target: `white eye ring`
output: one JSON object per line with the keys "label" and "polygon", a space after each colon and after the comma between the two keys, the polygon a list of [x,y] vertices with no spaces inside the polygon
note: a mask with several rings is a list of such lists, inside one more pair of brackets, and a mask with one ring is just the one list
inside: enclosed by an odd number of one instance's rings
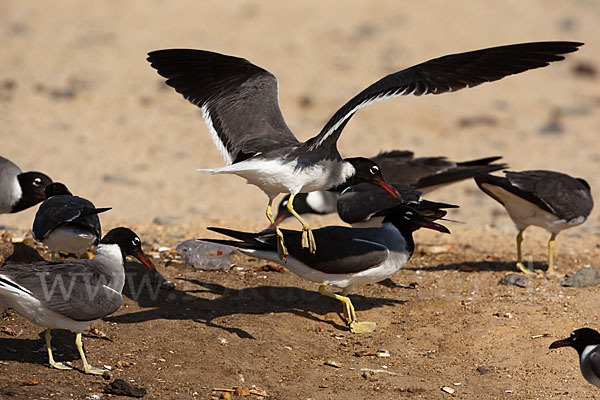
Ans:
{"label": "white eye ring", "polygon": [[140,243],[140,239],[137,237],[136,237],[132,240],[132,244],[135,246],[138,246]]}
{"label": "white eye ring", "polygon": [[377,166],[372,166],[370,169],[370,173],[373,174],[375,174],[379,172],[379,167]]}
{"label": "white eye ring", "polygon": [[41,178],[37,177],[39,178],[35,178],[33,181],[34,186],[39,186],[42,182]]}
{"label": "white eye ring", "polygon": [[404,215],[404,217],[406,220],[410,220],[412,218],[413,214],[411,211],[407,211]]}

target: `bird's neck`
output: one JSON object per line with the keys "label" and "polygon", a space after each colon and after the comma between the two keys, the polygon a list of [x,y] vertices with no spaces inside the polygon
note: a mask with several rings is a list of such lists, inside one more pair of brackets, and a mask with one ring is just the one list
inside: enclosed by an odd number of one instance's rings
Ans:
{"label": "bird's neck", "polygon": [[125,281],[124,258],[119,246],[115,244],[98,244],[94,259],[97,263],[99,269],[108,276],[108,281],[107,286],[122,293]]}
{"label": "bird's neck", "polygon": [[388,221],[383,224],[389,224],[399,231],[403,237],[406,243],[405,248],[411,257],[415,248],[415,242],[414,244],[413,234],[414,230],[410,228],[403,225],[399,226]]}
{"label": "bird's neck", "polygon": [[348,187],[362,182],[356,178],[356,170],[354,166],[349,161],[343,160],[340,168],[337,174],[337,178],[334,183],[329,189],[331,191],[340,192]]}

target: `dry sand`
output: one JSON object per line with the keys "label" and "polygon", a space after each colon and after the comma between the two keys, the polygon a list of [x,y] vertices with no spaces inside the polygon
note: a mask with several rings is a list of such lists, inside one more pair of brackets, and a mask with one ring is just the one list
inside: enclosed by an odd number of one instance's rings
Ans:
{"label": "dry sand", "polygon": [[[25,169],[43,171],[101,207],[114,207],[101,217],[105,230],[124,223],[135,228],[147,243],[174,247],[178,240],[206,235],[205,227],[215,224],[252,230],[265,227],[265,194],[234,176],[211,176],[194,170],[224,165],[197,110],[169,88],[144,59],[148,51],[172,47],[201,48],[244,57],[274,73],[279,80],[281,108],[292,131],[302,140],[314,135],[340,105],[363,88],[386,74],[441,55],[504,44],[543,40],[572,40],[586,42],[580,51],[546,68],[453,94],[388,100],[361,110],[347,126],[338,146],[345,156],[369,156],[388,149],[412,149],[418,157],[444,155],[456,161],[501,154],[512,169],[552,169],[587,179],[597,199],[600,192],[600,89],[598,78],[575,73],[577,66],[600,66],[600,1],[410,2],[380,1],[283,2],[269,1],[51,1],[0,1],[2,60],[0,67],[0,153]],[[318,296],[315,285],[285,273],[256,271],[258,264],[243,260],[247,273],[178,271],[157,262],[166,277],[196,279],[195,283],[180,283],[176,298],[140,304],[128,299],[112,322],[97,323],[113,341],[86,339],[91,362],[112,365],[126,356],[137,364],[115,374],[150,388],[148,398],[210,398],[213,386],[259,385],[275,398],[450,398],[439,387],[453,386],[456,398],[594,398],[594,388],[579,375],[574,351],[547,352],[548,342],[584,325],[598,328],[596,289],[560,289],[557,280],[538,280],[524,290],[497,286],[497,280],[513,266],[515,230],[505,213],[469,181],[430,195],[429,199],[457,203],[463,207],[449,216],[466,224],[450,225],[452,237],[419,232],[416,240],[422,244],[448,243],[455,249],[441,255],[422,253],[392,279],[399,285],[419,282],[417,291],[377,285],[359,289],[354,300],[361,318],[376,321],[381,329],[363,338],[346,334],[337,313],[339,305]],[[102,388],[102,379],[46,369],[44,353],[28,353],[40,348],[39,329],[17,317],[7,317],[0,325],[23,330],[16,339],[0,332],[0,398],[40,398],[54,393],[81,398]],[[572,273],[585,264],[598,265],[599,212],[596,208],[584,226],[560,234],[557,244],[559,272]],[[0,224],[11,229],[7,234],[20,237],[31,225],[36,208],[14,215],[0,215]],[[525,244],[528,259],[544,262],[546,233],[532,228]],[[391,360],[353,356],[353,352],[372,351],[382,347],[391,351]],[[385,363],[392,373],[361,378],[360,367],[378,368]],[[56,341],[75,359],[70,335]],[[481,375],[474,370],[481,363],[496,367],[491,375]],[[310,219],[315,225],[337,223],[336,216]],[[330,358],[343,363],[340,369],[322,366]],[[184,312],[172,301],[187,300],[191,306]],[[39,379],[38,386],[21,386],[26,379]],[[476,263],[473,273],[459,268]],[[553,121],[559,132],[546,132]],[[552,338],[530,339],[545,332]],[[218,345],[220,336],[229,344]]]}

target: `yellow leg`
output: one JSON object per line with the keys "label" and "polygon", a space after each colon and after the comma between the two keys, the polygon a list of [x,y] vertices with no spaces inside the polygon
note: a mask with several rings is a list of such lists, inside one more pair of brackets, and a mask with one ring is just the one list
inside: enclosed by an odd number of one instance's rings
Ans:
{"label": "yellow leg", "polygon": [[314,236],[310,227],[306,221],[294,210],[293,205],[293,201],[295,197],[295,194],[291,194],[287,204],[287,208],[290,213],[301,223],[303,228],[302,237],[302,248],[308,248],[313,255],[316,251],[316,245],[315,241]]}
{"label": "yellow leg", "polygon": [[324,283],[319,286],[319,293],[328,297],[333,298],[342,302],[344,307],[343,313],[347,320],[348,325],[352,333],[366,333],[373,332],[376,328],[376,324],[373,322],[358,322],[356,316],[355,310],[350,300],[347,296],[339,295],[329,292],[326,287],[327,285]]}
{"label": "yellow leg", "polygon": [[555,273],[554,268],[553,257],[555,240],[557,235],[553,233],[552,233],[548,243],[548,265],[547,274],[551,275]]}
{"label": "yellow leg", "polygon": [[522,251],[521,247],[523,239],[523,233],[525,229],[524,227],[523,229],[519,230],[518,234],[516,238],[517,246],[517,263],[516,265],[519,270],[524,273],[528,275],[535,275],[535,272],[531,271],[525,267],[523,263],[522,262]]}
{"label": "yellow leg", "polygon": [[66,363],[56,362],[55,361],[53,357],[51,345],[51,329],[46,329],[45,334],[45,340],[47,348],[49,363],[52,368],[60,369],[64,370],[71,369],[73,367]]}
{"label": "yellow leg", "polygon": [[105,370],[97,368],[93,367],[89,364],[88,363],[86,358],[84,352],[82,344],[81,333],[77,333],[75,342],[76,344],[77,349],[83,362],[84,371],[88,374],[101,375],[105,372],[103,371]]}
{"label": "yellow leg", "polygon": [[285,263],[287,259],[288,252],[285,246],[284,241],[283,235],[280,229],[275,223],[272,212],[272,205],[274,198],[269,197],[269,202],[266,211],[266,215],[271,224],[273,225],[278,239],[277,242],[277,247],[278,255],[279,259]]}

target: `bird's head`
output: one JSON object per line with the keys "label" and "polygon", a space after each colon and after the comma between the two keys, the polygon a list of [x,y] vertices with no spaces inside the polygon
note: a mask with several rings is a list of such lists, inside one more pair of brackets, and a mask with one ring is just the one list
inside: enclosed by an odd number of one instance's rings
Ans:
{"label": "bird's head", "polygon": [[572,332],[567,338],[552,342],[548,349],[553,349],[563,347],[572,347],[576,349],[580,355],[584,350],[587,346],[591,345],[600,344],[600,333],[594,329],[588,328],[581,328]]}
{"label": "bird's head", "polygon": [[344,159],[344,164],[346,179],[342,184],[332,190],[338,190],[340,191],[350,186],[365,182],[381,186],[385,190],[394,197],[399,198],[399,192],[393,187],[385,182],[381,169],[378,164],[367,158],[359,157]]}
{"label": "bird's head", "polygon": [[405,205],[399,205],[390,210],[390,211],[384,219],[383,222],[387,222],[391,223],[398,228],[401,232],[409,232],[411,233],[421,228],[426,228],[449,234],[450,232],[446,227],[433,221],[413,208]]}
{"label": "bird's head", "polygon": [[21,201],[15,207],[14,212],[23,210],[43,201],[46,199],[45,192],[45,188],[52,183],[52,179],[40,172],[25,172],[18,175],[17,178],[22,191]]}
{"label": "bird's head", "polygon": [[44,193],[45,192],[46,199],[50,198],[51,197],[59,195],[63,195],[72,196],[72,194],[67,187],[62,183],[58,182],[54,182],[45,187]]}
{"label": "bird's head", "polygon": [[115,244],[119,246],[124,260],[127,255],[132,256],[139,260],[143,264],[151,271],[156,269],[151,261],[144,253],[141,246],[141,241],[137,234],[128,228],[124,227],[119,227],[111,230],[101,239],[100,244]]}

